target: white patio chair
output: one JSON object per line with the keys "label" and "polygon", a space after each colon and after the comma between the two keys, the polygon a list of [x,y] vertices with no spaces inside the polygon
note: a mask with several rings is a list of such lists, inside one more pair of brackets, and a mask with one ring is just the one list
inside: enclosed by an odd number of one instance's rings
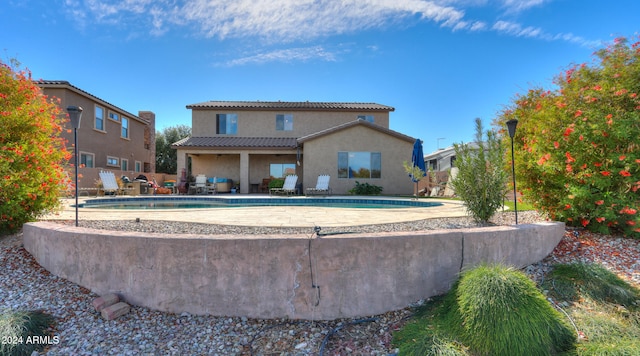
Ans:
{"label": "white patio chair", "polygon": [[189,187],[189,193],[193,192],[196,194],[205,194],[208,192],[207,187],[207,177],[204,175],[200,174],[196,176],[196,178],[195,183],[191,184]]}
{"label": "white patio chair", "polygon": [[287,195],[296,193],[296,185],[298,177],[297,175],[288,175],[286,177],[282,188],[271,188],[270,191],[270,195],[275,194],[285,194]]}
{"label": "white patio chair", "polygon": [[102,189],[105,193],[108,192],[113,192],[116,196],[123,191],[118,185],[116,178],[113,172],[105,171],[100,171],[99,176],[102,183]]}
{"label": "white patio chair", "polygon": [[306,190],[307,195],[310,194],[317,194],[322,193],[331,194],[331,189],[329,186],[330,179],[330,175],[319,175],[317,179],[317,183],[315,187],[311,187]]}

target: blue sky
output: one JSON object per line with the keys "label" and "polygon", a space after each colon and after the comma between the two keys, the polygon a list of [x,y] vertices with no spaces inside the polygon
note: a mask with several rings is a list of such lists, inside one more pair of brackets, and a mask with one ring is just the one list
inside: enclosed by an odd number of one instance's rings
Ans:
{"label": "blue sky", "polygon": [[156,113],[158,130],[180,124],[191,125],[191,113],[185,105],[211,100],[229,100],[374,102],[395,107],[390,119],[390,128],[423,140],[425,154],[454,143],[467,142],[473,138],[475,117],[481,118],[487,127],[500,110],[518,94],[537,86],[551,87],[553,78],[573,63],[592,63],[593,52],[620,36],[632,37],[638,34],[640,5],[639,1],[561,0],[268,0],[109,0],[3,0],[0,6],[0,47],[3,62],[15,58],[31,71],[34,79],[65,80],[132,113],[147,109]]}

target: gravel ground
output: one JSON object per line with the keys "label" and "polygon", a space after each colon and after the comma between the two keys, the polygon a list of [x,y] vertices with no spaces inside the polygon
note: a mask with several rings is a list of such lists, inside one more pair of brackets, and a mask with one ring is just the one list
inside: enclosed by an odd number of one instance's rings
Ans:
{"label": "gravel ground", "polygon": [[[86,289],[50,274],[37,263],[21,245],[21,234],[0,237],[0,307],[16,310],[41,309],[56,316],[57,322],[53,334],[59,337],[60,343],[49,346],[43,354],[50,355],[347,355],[387,355],[396,352],[391,346],[392,332],[402,327],[412,313],[412,306],[385,314],[361,318],[330,321],[261,320],[242,318],[218,317],[163,313],[133,306],[130,313],[113,321],[105,321],[91,306],[91,302],[98,296]],[[599,235],[576,229],[567,229],[563,239],[554,252],[542,261],[523,269],[533,280],[540,281],[553,263],[579,261],[600,263],[635,285],[640,287],[640,240]],[[81,226],[135,231],[213,233],[311,233],[308,229],[288,228],[284,229],[233,227],[198,224],[158,222],[82,222]],[[471,227],[476,225],[469,218],[446,218],[401,224],[371,225],[345,229],[333,229],[325,232],[354,231],[389,231]],[[536,222],[544,219],[532,212],[519,212],[519,223]],[[495,224],[513,224],[513,214],[500,213],[491,221]]]}

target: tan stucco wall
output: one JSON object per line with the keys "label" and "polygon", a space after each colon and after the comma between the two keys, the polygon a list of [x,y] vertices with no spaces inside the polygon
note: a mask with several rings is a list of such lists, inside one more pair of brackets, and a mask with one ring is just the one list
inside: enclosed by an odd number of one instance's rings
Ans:
{"label": "tan stucco wall", "polygon": [[[355,186],[355,181],[384,187],[382,194],[392,195],[405,194],[413,194],[413,184],[406,174],[402,165],[403,161],[411,161],[413,143],[393,137],[362,125],[358,125],[329,135],[322,136],[317,139],[304,142],[304,179],[306,183],[304,189],[315,186],[318,175],[327,174],[331,175],[330,186],[334,194],[345,194]],[[337,163],[339,151],[354,151],[381,152],[381,160],[382,166],[380,179],[361,179],[338,178]]]}
{"label": "tan stucco wall", "polygon": [[[78,147],[80,152],[94,154],[94,168],[119,169],[121,167],[107,166],[107,156],[112,156],[121,160],[128,159],[128,170],[134,170],[136,160],[142,163],[141,171],[144,171],[144,163],[149,163],[153,171],[155,166],[155,140],[150,141],[153,149],[146,149],[144,145],[144,133],[146,124],[132,117],[126,113],[96,102],[90,98],[65,89],[48,88],[43,92],[51,97],[56,97],[61,99],[60,107],[63,115],[66,114],[66,108],[71,105],[83,107],[83,111],[80,126],[78,130]],[[107,114],[112,111],[129,119],[129,139],[121,138],[121,122],[109,119]],[[97,104],[104,109],[104,118],[105,130],[101,131],[94,129],[95,108]],[[70,123],[66,127],[70,132],[64,130],[62,135],[68,142],[69,151],[73,152],[74,133]],[[155,133],[155,125],[149,129]]]}
{"label": "tan stucco wall", "polygon": [[[194,137],[211,137],[216,136],[216,114],[225,114],[236,113],[238,117],[237,136],[244,137],[299,137],[317,132],[335,126],[356,120],[358,115],[374,115],[375,124],[389,128],[389,114],[385,112],[341,112],[319,111],[299,111],[287,112],[265,111],[225,111],[203,110],[192,110],[192,132]],[[293,131],[276,131],[276,114],[293,114]]]}
{"label": "tan stucco wall", "polygon": [[[520,267],[539,261],[550,253],[563,237],[564,223],[550,223],[470,229],[340,235],[312,239],[310,249],[307,235],[170,235],[120,232],[80,228],[47,222],[24,224],[23,233],[24,246],[44,268],[56,275],[85,287],[100,295],[113,292],[119,294],[129,303],[168,312],[263,318],[328,319],[373,315],[405,307],[413,302],[447,292],[461,270],[482,262],[497,262]],[[311,278],[310,257],[313,265],[313,283]],[[321,286],[318,300],[318,290],[311,285]]]}

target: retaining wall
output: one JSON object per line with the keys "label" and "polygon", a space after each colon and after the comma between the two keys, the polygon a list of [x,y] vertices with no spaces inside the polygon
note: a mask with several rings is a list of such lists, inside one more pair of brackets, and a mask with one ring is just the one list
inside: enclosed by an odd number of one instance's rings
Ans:
{"label": "retaining wall", "polygon": [[24,246],[42,266],[54,274],[85,287],[100,295],[115,291],[129,303],[167,312],[249,317],[253,318],[328,319],[374,315],[405,307],[417,300],[444,293],[449,289],[461,270],[485,262],[499,262],[520,267],[539,261],[549,254],[562,238],[565,224],[555,222],[470,229],[336,235],[310,239],[301,235],[210,235],[206,236],[121,232],[80,228],[47,222],[24,224],[23,233]]}

